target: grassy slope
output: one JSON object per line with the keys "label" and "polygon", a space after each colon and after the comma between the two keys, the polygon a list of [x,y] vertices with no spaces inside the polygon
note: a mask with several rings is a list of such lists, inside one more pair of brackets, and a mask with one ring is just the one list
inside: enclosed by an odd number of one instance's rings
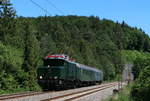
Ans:
{"label": "grassy slope", "polygon": [[130,95],[131,85],[127,85],[129,86],[124,87],[124,89],[117,94],[112,97],[106,99],[103,101],[132,101]]}

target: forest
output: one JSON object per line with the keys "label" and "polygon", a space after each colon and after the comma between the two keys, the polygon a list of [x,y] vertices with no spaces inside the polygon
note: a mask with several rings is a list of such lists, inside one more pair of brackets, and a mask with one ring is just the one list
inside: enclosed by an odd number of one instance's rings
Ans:
{"label": "forest", "polygon": [[[106,19],[102,19],[97,16],[88,16],[90,17],[82,16],[71,15],[65,16],[47,16],[31,17],[27,17],[17,16],[16,13],[9,0],[5,1],[5,0],[0,2],[0,94],[6,93],[10,93],[26,91],[37,91],[42,90],[37,83],[36,74],[36,69],[43,65],[42,60],[46,55],[51,54],[66,54],[75,59],[76,62],[91,66],[103,70],[105,76],[104,80],[115,80],[118,75],[120,69],[122,69],[123,64],[129,63],[134,64],[133,71],[136,80],[131,93],[135,101],[149,101],[147,100],[138,100],[137,96],[143,99],[147,97],[139,96],[142,92],[150,93],[150,58],[150,38],[143,30],[136,27],[131,27],[124,21],[120,23],[116,22]],[[145,86],[147,88],[141,88]],[[149,89],[144,91],[143,89]]]}

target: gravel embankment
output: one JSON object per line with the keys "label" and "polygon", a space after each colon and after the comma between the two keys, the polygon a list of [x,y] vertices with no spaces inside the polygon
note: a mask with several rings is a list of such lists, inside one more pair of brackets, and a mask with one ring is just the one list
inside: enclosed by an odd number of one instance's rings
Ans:
{"label": "gravel embankment", "polygon": [[[113,91],[114,89],[118,89],[118,88],[117,84],[116,86],[109,88],[103,90],[89,95],[85,96],[81,98],[79,98],[75,100],[72,101],[101,101],[107,98],[108,97],[113,95]],[[123,85],[125,86],[127,84],[124,83]]]}
{"label": "gravel embankment", "polygon": [[52,92],[51,92],[43,94],[31,96],[24,97],[18,98],[7,100],[4,101],[38,101],[51,98],[63,95],[68,94],[75,92],[77,92],[89,89],[94,88],[98,86],[102,86],[100,85],[98,85],[96,86],[82,87],[83,88],[72,89],[63,91],[59,91],[55,92],[56,91]]}

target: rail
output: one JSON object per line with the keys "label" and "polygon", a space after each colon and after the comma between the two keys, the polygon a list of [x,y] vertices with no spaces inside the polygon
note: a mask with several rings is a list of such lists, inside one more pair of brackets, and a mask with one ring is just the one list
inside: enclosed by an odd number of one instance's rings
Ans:
{"label": "rail", "polygon": [[[49,98],[46,99],[45,97],[45,100],[41,99],[43,101],[59,101],[59,99],[65,99],[65,101],[71,101],[72,99],[76,99],[83,96],[91,94],[95,92],[97,92],[101,90],[103,90],[114,86],[118,83],[116,82],[112,83],[108,83],[102,84],[92,88],[84,89],[77,91],[69,93],[69,90],[67,94],[63,94],[59,96],[56,96]],[[35,98],[36,94],[38,96],[43,94],[47,94],[51,95],[51,92],[57,92],[55,93],[64,92],[62,91],[49,91],[45,92],[30,92],[18,93],[7,95],[1,95],[0,97],[0,101],[9,100],[16,99],[16,100],[23,97],[27,97],[31,96],[30,97],[34,96]],[[79,87],[78,89],[80,89]]]}
{"label": "rail", "polygon": [[116,83],[108,83],[110,84],[106,84],[99,87],[97,87],[90,89],[77,92],[64,95],[51,98],[43,100],[41,101],[71,101],[84,96],[97,92],[103,90],[114,86],[118,84]]}

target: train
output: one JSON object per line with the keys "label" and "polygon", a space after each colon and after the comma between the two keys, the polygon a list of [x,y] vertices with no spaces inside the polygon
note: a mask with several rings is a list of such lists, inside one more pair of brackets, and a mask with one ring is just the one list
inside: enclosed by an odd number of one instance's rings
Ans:
{"label": "train", "polygon": [[47,55],[43,60],[43,66],[37,68],[37,75],[38,83],[41,87],[43,89],[48,89],[46,90],[55,89],[60,89],[71,88],[75,88],[79,87],[88,86],[92,85],[101,84],[103,80],[103,73],[101,70],[91,67],[75,62],[73,59],[69,58],[69,56],[62,54],[55,54],[51,55]]}

